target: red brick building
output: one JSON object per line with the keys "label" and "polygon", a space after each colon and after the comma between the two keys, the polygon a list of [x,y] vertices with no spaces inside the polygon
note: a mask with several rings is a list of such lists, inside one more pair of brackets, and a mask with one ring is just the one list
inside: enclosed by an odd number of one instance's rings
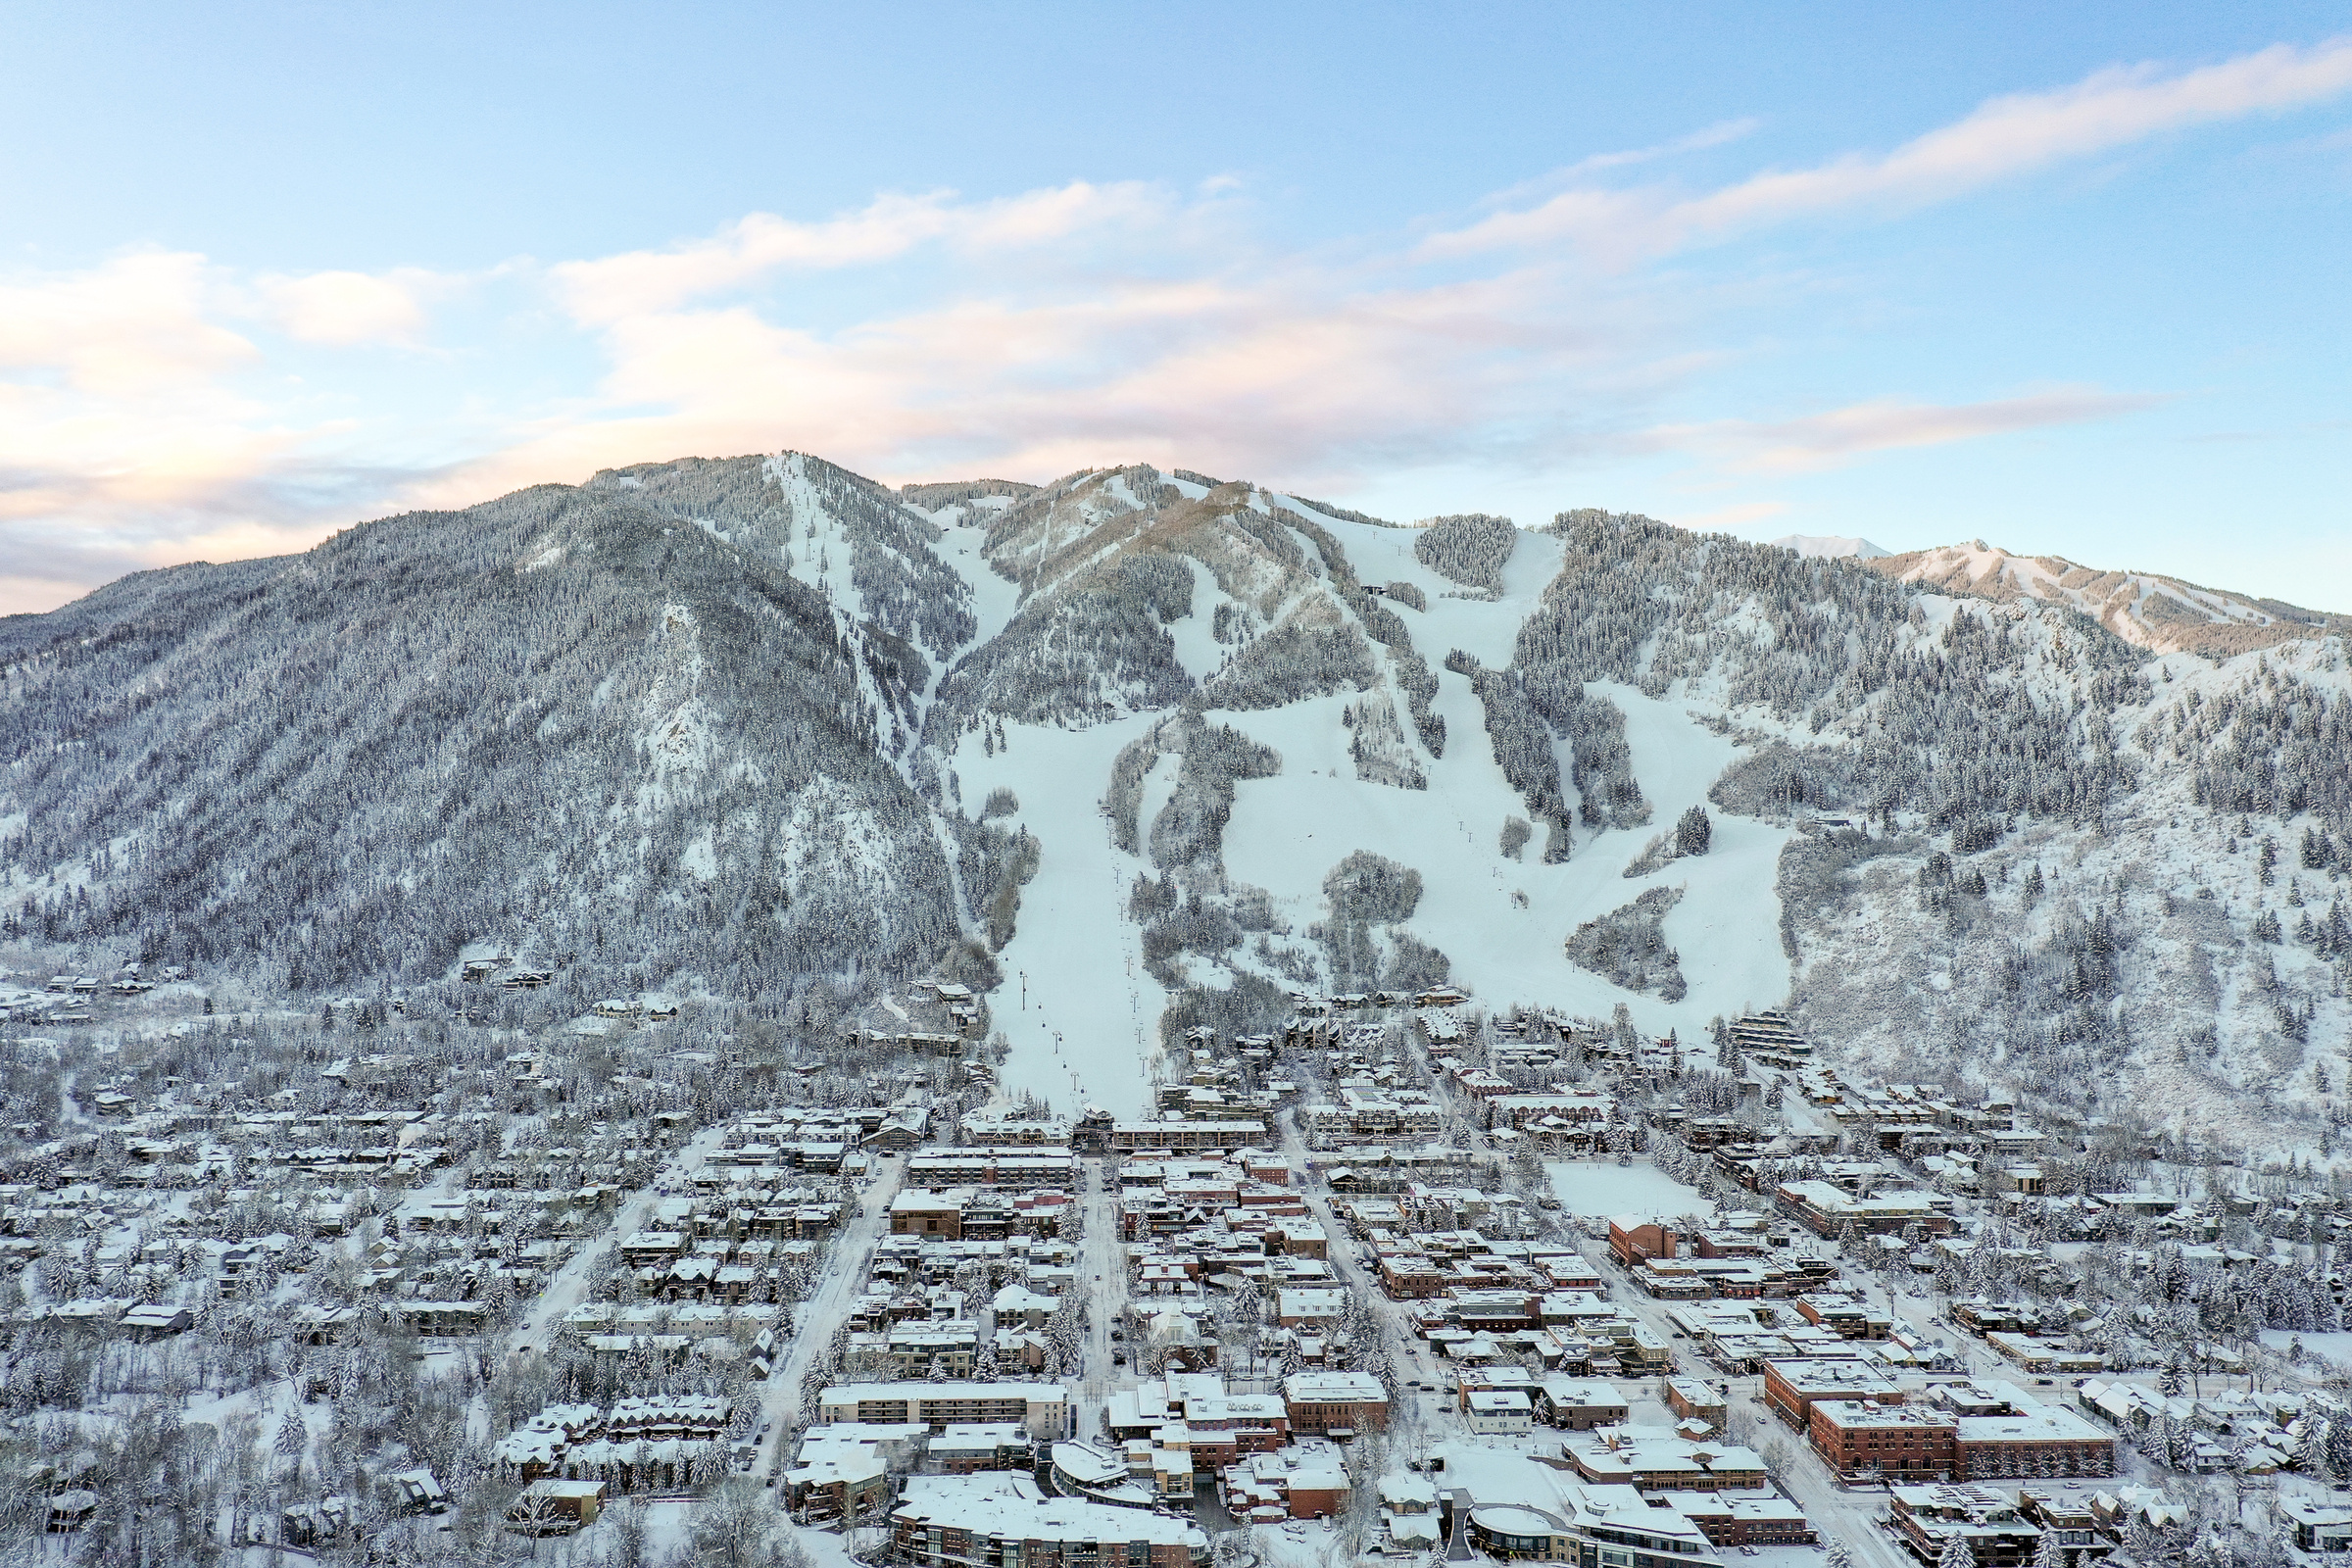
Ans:
{"label": "red brick building", "polygon": [[1814,1448],[1843,1480],[1873,1473],[1893,1483],[1942,1482],[1958,1475],[1957,1421],[1949,1412],[1902,1404],[1889,1405],[1849,1399],[1817,1399],[1809,1407],[1808,1439]]}
{"label": "red brick building", "polygon": [[1610,1220],[1609,1244],[1613,1255],[1622,1266],[1632,1269],[1652,1258],[1673,1258],[1677,1256],[1677,1237],[1671,1226],[1653,1217],[1635,1215],[1619,1215]]}
{"label": "red brick building", "polygon": [[1908,1386],[1859,1361],[1805,1359],[1767,1360],[1764,1364],[1764,1398],[1768,1407],[1789,1426],[1809,1431],[1811,1405],[1818,1399],[1854,1400],[1882,1404],[1900,1404],[1920,1384],[1916,1378]]}
{"label": "red brick building", "polygon": [[1313,1372],[1296,1374],[1283,1380],[1283,1396],[1293,1432],[1300,1436],[1322,1436],[1342,1432],[1356,1433],[1386,1431],[1389,1415],[1388,1396],[1376,1378],[1362,1372]]}

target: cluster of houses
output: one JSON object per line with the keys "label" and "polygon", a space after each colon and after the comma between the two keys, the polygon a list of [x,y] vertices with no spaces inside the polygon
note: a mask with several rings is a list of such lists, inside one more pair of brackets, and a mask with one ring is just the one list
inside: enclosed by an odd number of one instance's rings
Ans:
{"label": "cluster of houses", "polygon": [[[677,1081],[718,1065],[730,1047],[722,1034],[684,1050],[650,1032],[583,1071],[580,1044],[561,1029],[497,1047],[414,1022],[397,1004],[331,1004],[318,1016],[190,1015],[203,999],[155,985],[153,1031],[128,1014],[119,1037],[24,1038],[24,1048],[64,1064],[53,1113],[12,1125],[0,1147],[0,1268],[27,1271],[8,1328],[34,1327],[74,1353],[97,1339],[157,1345],[167,1358],[270,1332],[295,1349],[305,1398],[330,1397],[335,1348],[413,1335],[407,1348],[430,1357],[511,1336],[502,1350],[586,1352],[607,1405],[555,1407],[502,1444],[507,1479],[525,1486],[511,1522],[532,1533],[582,1527],[614,1492],[699,1488],[734,1464],[756,1403],[698,1400],[663,1389],[760,1386],[790,1344],[789,1306],[808,1291],[846,1215],[845,1185],[867,1174],[877,1152],[917,1149],[931,1139],[933,1069],[877,1070],[860,1080],[775,1064],[769,1107],[734,1118],[666,1192],[651,1191],[666,1155],[710,1125]],[[375,1474],[377,1496],[297,1495],[239,1524],[248,1544],[317,1549],[379,1528],[395,1482],[427,1513],[450,1502],[427,1470]],[[37,999],[37,1019],[150,991],[150,981],[129,970],[110,982],[8,991],[0,1009]],[[588,1297],[542,1315],[531,1304],[584,1244],[610,1237],[618,1268],[593,1270]],[[59,1470],[41,1482],[58,1533],[87,1529],[104,1480]],[[157,1063],[201,1038],[211,1059],[252,1060],[256,1077],[194,1081]],[[467,979],[529,990],[548,976],[501,960]],[[642,998],[620,1021],[650,1024],[673,1010]],[[460,1066],[440,1048],[460,1041],[467,1053]]]}
{"label": "cluster of houses", "polygon": [[601,1482],[614,1492],[662,1490],[707,1483],[723,1477],[734,1463],[729,1441],[750,1435],[753,1410],[717,1396],[628,1396],[605,1408],[583,1403],[550,1405],[499,1441],[492,1457],[507,1478],[527,1483],[547,1479]]}
{"label": "cluster of houses", "polygon": [[1887,1525],[1918,1559],[1934,1565],[1957,1549],[1971,1562],[1989,1565],[2025,1565],[2042,1561],[2046,1544],[2061,1562],[2091,1563],[2111,1558],[2120,1563],[2140,1561],[2125,1547],[2184,1522],[2187,1508],[2151,1488],[2118,1483],[2047,1481],[1995,1484],[1952,1482],[1893,1484],[1887,1487]]}
{"label": "cluster of houses", "polygon": [[[2043,1302],[1958,1296],[1951,1322],[2007,1359],[2019,1382],[1972,1379],[1954,1348],[1848,1288],[1839,1263],[1857,1254],[1944,1276],[1983,1266],[1978,1208],[2130,1215],[2225,1269],[2220,1202],[2048,1191],[2044,1138],[2002,1102],[1965,1103],[1914,1084],[1857,1090],[1821,1065],[1788,1017],[1762,1012],[1727,1027],[1725,1054],[1786,1074],[1785,1086],[1735,1072],[1732,1114],[1634,1108],[1626,1084],[1670,1096],[1684,1065],[1675,1047],[1531,1011],[1482,1019],[1457,990],[1301,998],[1281,1035],[1191,1034],[1151,1113],[1124,1121],[991,1102],[949,1121],[934,1098],[949,1069],[986,1094],[981,1001],[936,981],[861,1013],[844,1037],[860,1052],[942,1058],[844,1087],[829,1060],[768,1063],[786,1096],[841,1102],[742,1111],[713,1132],[677,1097],[649,1113],[650,1046],[590,1082],[561,1031],[482,1068],[503,1113],[448,1092],[414,1048],[321,1053],[318,1092],[232,1102],[126,1072],[80,1085],[88,1125],[16,1143],[0,1191],[0,1265],[71,1255],[81,1295],[40,1295],[25,1312],[93,1336],[168,1341],[219,1302],[283,1299],[285,1333],[332,1347],[377,1315],[425,1340],[506,1330],[590,1238],[609,1233],[617,1264],[507,1348],[588,1353],[600,1402],[550,1404],[495,1445],[517,1531],[578,1530],[616,1494],[703,1489],[752,1457],[760,1398],[827,1264],[864,1269],[802,1327],[827,1348],[775,1495],[796,1520],[882,1525],[897,1560],[942,1568],[1201,1567],[1210,1544],[1192,1512],[1206,1497],[1235,1522],[1288,1527],[1378,1509],[1385,1545],[1561,1561],[1717,1560],[1721,1550],[1816,1543],[1803,1509],[1771,1485],[1719,1377],[1761,1376],[1763,1402],[1844,1483],[1886,1489],[1886,1526],[1930,1563],[1958,1539],[1980,1563],[2030,1562],[2046,1539],[2082,1556],[2177,1508],[2117,1479],[2120,1442],[2161,1429],[2183,1469],[2255,1475],[2297,1467],[2343,1408],[2326,1392],[2164,1394],[2100,1376],[2061,1264],[2041,1252],[2002,1260]],[[1665,1132],[1753,1204],[1697,1221],[1627,1212],[1592,1229],[1631,1281],[1624,1300],[1511,1171],[1514,1154],[1626,1156]],[[831,1254],[882,1156],[904,1157],[879,1241],[858,1264]],[[1366,1478],[1350,1459],[1411,1400],[1431,1419],[1411,1468]],[[2352,1541],[2352,1509],[2283,1498],[2278,1509],[2308,1547]],[[340,1540],[352,1510],[331,1495],[286,1509],[280,1544]],[[1084,1263],[1084,1194],[1107,1219],[1120,1287],[1097,1284]],[[359,1305],[284,1286],[329,1257]],[[469,979],[528,990],[548,978],[502,956]],[[1400,1385],[1379,1326],[1440,1380]],[[1806,1102],[1803,1131],[1768,1130],[1786,1087]],[[1275,1073],[1282,1052],[1312,1054],[1311,1094]],[[617,1025],[660,1016],[644,998],[596,1009]],[[700,1134],[692,1165],[658,1178],[663,1153]],[[441,1506],[437,1482],[419,1471],[419,1507]]]}
{"label": "cluster of houses", "polygon": [[185,970],[177,966],[163,966],[151,980],[141,963],[133,961],[105,976],[67,973],[52,975],[40,987],[0,980],[0,1019],[13,1023],[58,1026],[91,1023],[95,1016],[94,1004],[105,999],[131,999],[156,990],[157,984],[185,980]]}
{"label": "cluster of houses", "polygon": [[2261,1477],[2305,1466],[2313,1460],[2312,1445],[2330,1427],[2352,1418],[2352,1404],[2328,1389],[2254,1390],[2232,1386],[2225,1373],[2211,1390],[2175,1395],[2119,1380],[2087,1378],[2076,1384],[2075,1396],[2080,1409],[2120,1433],[2138,1435],[2157,1428],[2176,1435],[2179,1452],[2176,1468],[2194,1473],[2231,1473]]}

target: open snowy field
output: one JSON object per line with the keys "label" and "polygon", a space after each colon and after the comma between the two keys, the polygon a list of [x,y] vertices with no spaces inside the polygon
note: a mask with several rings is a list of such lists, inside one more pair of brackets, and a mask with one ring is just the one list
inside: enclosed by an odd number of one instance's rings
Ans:
{"label": "open snowy field", "polygon": [[1577,1216],[1606,1217],[1629,1212],[1654,1213],[1665,1217],[1688,1212],[1711,1214],[1714,1206],[1701,1199],[1696,1189],[1675,1181],[1642,1159],[1622,1168],[1611,1161],[1548,1161],[1544,1167],[1551,1186],[1566,1211]]}
{"label": "open snowy field", "polygon": [[2299,1341],[2306,1350],[2323,1357],[2342,1368],[2352,1369],[2352,1332],[2298,1332],[2273,1329],[2261,1331],[2260,1339],[2265,1348],[2282,1353]]}

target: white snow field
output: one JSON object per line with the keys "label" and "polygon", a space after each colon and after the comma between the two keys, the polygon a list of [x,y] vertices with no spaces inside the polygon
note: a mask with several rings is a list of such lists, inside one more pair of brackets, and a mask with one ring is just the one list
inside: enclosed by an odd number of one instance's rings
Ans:
{"label": "white snow field", "polygon": [[1037,837],[1041,847],[1038,873],[1023,890],[1015,936],[997,956],[1005,983],[990,998],[994,1024],[1011,1048],[999,1082],[1008,1096],[1032,1091],[1066,1112],[1096,1104],[1119,1117],[1134,1117],[1152,1102],[1147,1061],[1158,1049],[1157,1023],[1166,996],[1143,966],[1141,929],[1126,916],[1128,890],[1149,862],[1114,848],[1099,805],[1118,751],[1163,716],[1148,712],[1080,731],[1005,724],[1006,746],[990,758],[977,737],[966,737],[954,759],[965,800],[977,802],[1000,783],[1014,788],[1021,807],[1011,821]]}
{"label": "white snow field", "polygon": [[[1366,787],[1355,779],[1336,698],[1219,717],[1284,755],[1278,777],[1241,782],[1225,841],[1225,862],[1236,879],[1268,889],[1280,913],[1299,931],[1324,916],[1322,880],[1348,852],[1366,849],[1420,871],[1425,893],[1408,929],[1451,958],[1454,977],[1483,1004],[1539,1004],[1604,1018],[1623,1000],[1641,1028],[1698,1041],[1709,1018],[1776,1004],[1788,992],[1789,967],[1778,940],[1777,857],[1790,830],[1744,818],[1717,816],[1711,852],[1629,881],[1621,874],[1651,837],[1695,803],[1739,753],[1732,743],[1697,724],[1676,706],[1620,686],[1593,686],[1623,709],[1637,775],[1654,810],[1650,826],[1584,836],[1563,864],[1541,864],[1542,833],[1512,861],[1499,853],[1504,818],[1529,812],[1494,761],[1468,677],[1441,670],[1438,709],[1449,726],[1446,758],[1426,762],[1430,788],[1419,792]],[[1679,1004],[1628,993],[1566,959],[1564,941],[1578,924],[1625,905],[1650,886],[1685,886],[1689,892],[1664,922],[1690,990]]]}
{"label": "white snow field", "polygon": [[1612,1161],[1545,1161],[1546,1178],[1566,1212],[1581,1217],[1608,1217],[1625,1213],[1644,1213],[1669,1217],[1686,1213],[1712,1214],[1715,1206],[1701,1198],[1695,1188],[1677,1182],[1643,1158],[1624,1167]]}

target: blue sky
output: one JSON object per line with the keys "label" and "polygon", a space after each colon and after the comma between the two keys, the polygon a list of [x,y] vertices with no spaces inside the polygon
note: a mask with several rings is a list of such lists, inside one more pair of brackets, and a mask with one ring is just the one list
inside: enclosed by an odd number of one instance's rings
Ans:
{"label": "blue sky", "polygon": [[1139,459],[1258,480],[1402,519],[1472,509],[1533,519],[1593,504],[1751,535],[1858,532],[1895,550],[1975,538],[2352,611],[2352,385],[2346,373],[2352,49],[2341,7],[0,7],[0,610],[44,609],[139,566],[300,548],[349,521],[662,457],[804,448],[892,481],[989,474],[1027,479]]}

